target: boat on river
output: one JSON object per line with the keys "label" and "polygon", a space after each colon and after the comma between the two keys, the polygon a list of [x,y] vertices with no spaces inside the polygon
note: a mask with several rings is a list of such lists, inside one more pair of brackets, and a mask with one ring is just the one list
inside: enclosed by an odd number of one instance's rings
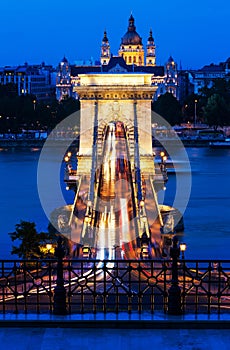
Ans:
{"label": "boat on river", "polygon": [[223,141],[210,142],[209,145],[210,148],[230,148],[230,138],[227,138]]}

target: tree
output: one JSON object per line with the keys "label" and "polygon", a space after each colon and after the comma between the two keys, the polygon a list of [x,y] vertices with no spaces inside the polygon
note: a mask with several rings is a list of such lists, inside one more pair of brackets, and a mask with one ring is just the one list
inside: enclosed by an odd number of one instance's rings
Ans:
{"label": "tree", "polygon": [[35,95],[29,94],[19,96],[17,93],[17,86],[13,84],[7,84],[5,85],[0,85],[0,133],[15,132],[21,132],[22,129],[52,129],[66,117],[80,109],[80,104],[79,100],[69,97],[60,102],[55,100],[55,96],[52,96],[48,104],[44,102],[37,100]]}
{"label": "tree", "polygon": [[[210,100],[210,98],[214,95],[218,95],[222,97],[222,103],[219,99],[219,102],[223,108],[223,101],[224,99],[225,103],[224,109],[230,109],[230,82],[225,79],[214,79],[216,80],[212,82],[212,86],[210,87],[205,86],[199,90],[200,96],[199,103],[204,111],[206,108],[206,113],[204,112],[204,116],[206,117],[206,121],[208,122],[208,118],[210,119],[211,123],[210,125],[214,125],[216,120],[212,121],[213,117],[208,117],[207,112],[207,106],[208,102],[213,104],[215,99],[216,98]],[[226,120],[226,116],[225,114],[224,121],[220,120],[220,125],[222,124],[224,125]],[[216,118],[214,115],[214,119]]]}
{"label": "tree", "polygon": [[207,104],[204,110],[204,114],[207,122],[209,126],[213,126],[216,130],[218,126],[221,126],[228,125],[230,121],[229,114],[229,109],[225,101],[224,97],[218,94],[214,94],[208,98]]}
{"label": "tree", "polygon": [[36,226],[34,222],[21,221],[20,223],[15,225],[15,231],[9,234],[12,241],[20,241],[21,243],[17,246],[12,246],[11,254],[16,254],[19,258],[26,259],[33,259],[42,258],[43,254],[40,248],[43,243],[43,246],[45,242],[53,238],[52,234],[42,232],[38,233],[35,226]]}
{"label": "tree", "polygon": [[174,125],[180,123],[182,114],[181,111],[181,106],[177,99],[170,93],[166,93],[163,95],[159,96],[157,100],[153,104],[153,111],[154,111],[159,114],[168,122],[172,125]]}
{"label": "tree", "polygon": [[199,92],[205,99],[206,97],[206,103],[208,99],[208,98],[215,94],[217,94],[222,95],[226,102],[230,97],[230,81],[225,80],[227,79],[219,78],[219,79],[215,79],[212,86],[209,88],[206,86],[200,89]]}

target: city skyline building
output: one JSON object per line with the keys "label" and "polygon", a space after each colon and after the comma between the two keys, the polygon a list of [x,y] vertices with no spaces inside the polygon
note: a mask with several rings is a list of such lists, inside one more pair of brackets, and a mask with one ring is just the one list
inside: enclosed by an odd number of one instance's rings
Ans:
{"label": "city skyline building", "polygon": [[0,67],[0,84],[13,83],[17,85],[17,89],[18,95],[27,94],[31,94],[35,95],[37,100],[47,101],[55,97],[55,88],[56,90],[56,97],[59,101],[64,98],[68,97],[79,98],[74,89],[79,83],[79,74],[88,73],[127,73],[131,74],[136,73],[144,73],[152,74],[152,85],[158,85],[154,96],[155,101],[159,96],[168,92],[173,94],[173,96],[183,103],[184,99],[191,93],[199,94],[200,89],[206,86],[210,88],[216,79],[224,79],[229,80],[230,74],[230,58],[223,62],[208,64],[198,69],[182,69],[181,63],[179,69],[177,64],[171,55],[164,65],[158,64],[157,56],[156,45],[152,29],[150,29],[149,36],[143,40],[136,29],[134,16],[131,14],[128,20],[128,27],[121,38],[119,47],[117,49],[117,54],[113,55],[107,30],[104,30],[104,34],[99,48],[100,52],[99,60],[89,59],[75,60],[71,64],[65,54],[63,58],[56,68],[51,65],[47,65],[43,62],[40,64],[31,64],[26,63],[21,65]]}
{"label": "city skyline building", "polygon": [[29,94],[35,95],[37,100],[42,101],[48,101],[55,97],[55,84],[56,74],[55,70],[51,65],[47,65],[43,62],[37,65],[30,65],[26,62],[24,65],[14,66],[10,66],[0,67],[0,84],[5,85],[11,83],[15,84],[17,88],[17,92],[19,96]]}
{"label": "city skyline building", "polygon": [[140,74],[151,74],[151,84],[156,87],[155,91],[154,99],[167,92],[172,93],[177,99],[178,95],[178,86],[177,79],[178,75],[177,70],[177,64],[170,55],[164,66],[156,64],[156,47],[151,28],[150,31],[145,51],[141,36],[136,32],[135,20],[132,13],[128,21],[128,28],[124,35],[122,36],[120,46],[117,55],[112,55],[109,39],[105,29],[101,45],[100,63],[98,65],[97,63],[88,65],[71,65],[68,61],[66,57],[60,62],[57,75],[56,94],[58,101],[68,96],[71,97],[78,98],[77,94],[73,92],[80,83],[79,75],[82,74],[96,73],[100,74],[107,73],[116,73],[121,75],[127,73],[130,75],[139,73]]}

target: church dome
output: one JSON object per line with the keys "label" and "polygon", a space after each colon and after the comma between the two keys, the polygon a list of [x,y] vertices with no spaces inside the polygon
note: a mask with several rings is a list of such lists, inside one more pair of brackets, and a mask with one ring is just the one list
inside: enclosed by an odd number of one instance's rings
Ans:
{"label": "church dome", "polygon": [[129,19],[129,25],[128,30],[122,38],[121,41],[121,45],[142,45],[142,39],[136,31],[136,28],[134,24],[134,19],[132,15],[131,15]]}

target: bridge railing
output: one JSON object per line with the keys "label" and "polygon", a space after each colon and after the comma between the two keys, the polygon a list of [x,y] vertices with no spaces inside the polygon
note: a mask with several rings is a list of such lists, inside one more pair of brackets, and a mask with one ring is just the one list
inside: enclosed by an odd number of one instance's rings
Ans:
{"label": "bridge railing", "polygon": [[[64,293],[60,299],[56,297],[56,303],[63,303],[67,313],[128,312],[151,312],[160,311],[164,313],[170,312],[168,306],[170,289],[174,282],[172,276],[172,260],[118,260],[110,261],[88,260],[62,260]],[[54,260],[44,260],[30,261],[14,260],[0,261],[0,313],[40,313],[55,312],[54,298],[57,291],[57,276],[59,276],[59,290],[60,288],[60,270],[58,274],[58,261]],[[225,313],[230,311],[230,261],[190,260],[178,260],[177,267],[180,296],[179,313]]]}

